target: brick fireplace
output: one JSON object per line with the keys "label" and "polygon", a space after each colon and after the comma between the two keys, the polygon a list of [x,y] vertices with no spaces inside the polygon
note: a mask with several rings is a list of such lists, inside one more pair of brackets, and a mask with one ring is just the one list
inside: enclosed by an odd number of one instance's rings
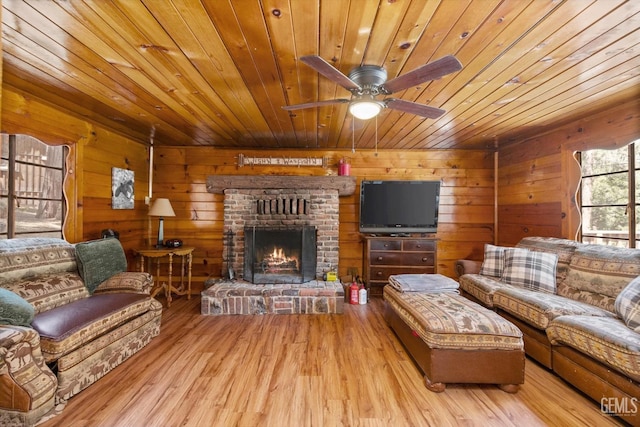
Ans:
{"label": "brick fireplace", "polygon": [[229,189],[225,191],[224,206],[224,232],[226,237],[223,244],[223,251],[227,265],[231,267],[237,278],[244,278],[246,245],[247,241],[245,229],[255,227],[281,229],[301,227],[316,227],[316,261],[315,278],[320,277],[329,270],[337,271],[339,256],[339,202],[337,190],[313,189]]}
{"label": "brick fireplace", "polygon": [[[261,176],[210,176],[207,181],[208,192],[224,193],[224,234],[223,251],[226,280],[218,281],[203,292],[202,314],[318,313],[341,313],[344,294],[342,286],[339,282],[326,282],[322,280],[323,274],[330,270],[338,271],[339,251],[339,196],[352,194],[355,190],[355,179],[351,177]],[[313,263],[307,261],[306,266],[313,265],[314,270],[288,280],[289,270],[270,277],[249,272],[245,258],[254,256],[255,229],[272,231],[293,230],[303,230],[307,233],[312,232],[315,242],[315,259]],[[262,267],[264,255],[257,261]],[[292,266],[296,263],[287,261]]]}

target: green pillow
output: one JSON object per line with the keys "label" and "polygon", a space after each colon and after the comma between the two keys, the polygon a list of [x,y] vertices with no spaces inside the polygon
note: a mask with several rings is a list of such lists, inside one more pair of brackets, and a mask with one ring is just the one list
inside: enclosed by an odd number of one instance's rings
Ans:
{"label": "green pillow", "polygon": [[35,311],[32,305],[18,295],[13,292],[3,288],[0,288],[0,324],[30,327],[35,314]]}
{"label": "green pillow", "polygon": [[79,273],[83,280],[90,294],[103,282],[116,274],[127,270],[127,260],[123,249],[118,239],[114,238],[108,238],[104,239],[96,240],[76,244],[75,249]]}

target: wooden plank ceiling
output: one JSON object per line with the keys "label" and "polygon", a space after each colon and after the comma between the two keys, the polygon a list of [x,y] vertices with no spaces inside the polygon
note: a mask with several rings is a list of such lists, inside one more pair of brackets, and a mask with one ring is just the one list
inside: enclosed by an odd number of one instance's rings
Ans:
{"label": "wooden plank ceiling", "polygon": [[[611,0],[417,0],[59,0],[2,0],[4,86],[34,95],[82,117],[87,117],[146,144],[153,134],[155,144],[251,148],[309,148],[334,149],[371,148],[377,143],[380,149],[476,148],[490,147],[637,97],[640,67],[640,1]],[[448,111],[435,121],[385,108],[375,120],[353,122],[345,103],[287,112],[281,106],[347,97],[351,94],[297,59],[305,55],[319,55],[345,74],[362,63],[383,66],[391,79],[451,53],[463,64],[463,70],[394,94],[395,98],[426,104]]]}

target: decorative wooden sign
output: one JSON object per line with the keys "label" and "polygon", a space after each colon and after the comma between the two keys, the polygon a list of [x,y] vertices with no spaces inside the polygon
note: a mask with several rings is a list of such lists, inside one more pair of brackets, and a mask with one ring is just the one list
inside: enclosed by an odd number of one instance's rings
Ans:
{"label": "decorative wooden sign", "polygon": [[246,156],[242,154],[239,154],[237,164],[239,168],[245,166],[256,166],[260,165],[265,166],[295,166],[299,167],[304,166],[316,166],[326,168],[328,167],[329,158],[325,156],[326,157],[258,157]]}

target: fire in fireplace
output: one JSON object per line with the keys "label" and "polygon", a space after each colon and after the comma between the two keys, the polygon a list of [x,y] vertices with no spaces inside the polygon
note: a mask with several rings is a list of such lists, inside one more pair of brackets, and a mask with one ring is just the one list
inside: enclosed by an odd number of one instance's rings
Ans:
{"label": "fire in fireplace", "polygon": [[287,256],[284,249],[279,247],[274,247],[273,251],[267,254],[260,263],[256,267],[262,270],[262,274],[269,272],[274,273],[285,273],[296,274],[300,272],[298,256]]}
{"label": "fire in fireplace", "polygon": [[244,228],[245,236],[244,279],[255,284],[296,283],[303,283],[315,279],[317,246],[316,248],[317,231],[315,226],[295,226],[283,228],[277,227],[248,227]]}

